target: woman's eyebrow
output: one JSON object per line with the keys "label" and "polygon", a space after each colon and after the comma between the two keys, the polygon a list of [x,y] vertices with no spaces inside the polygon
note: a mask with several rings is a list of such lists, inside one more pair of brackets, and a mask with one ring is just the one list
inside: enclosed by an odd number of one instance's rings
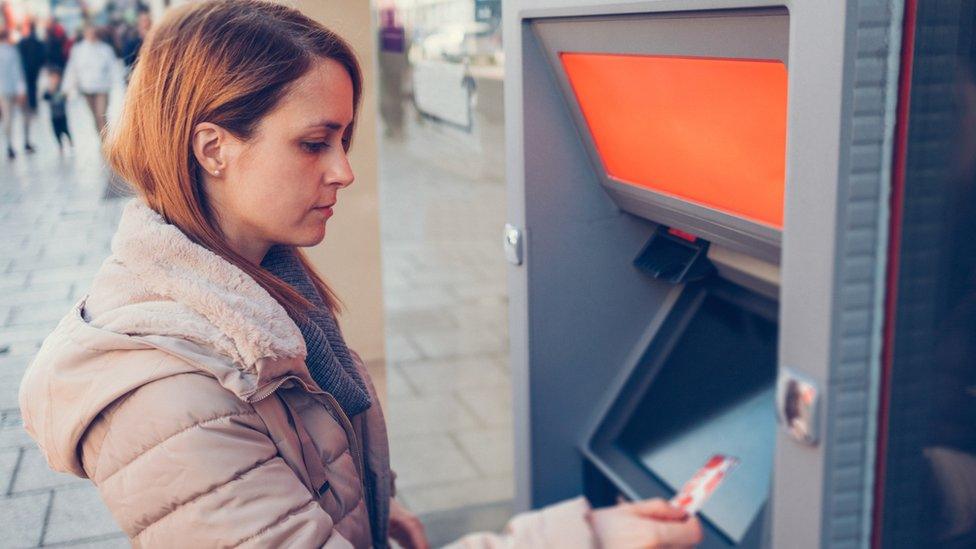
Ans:
{"label": "woman's eyebrow", "polygon": [[337,131],[342,130],[346,125],[334,121],[328,120],[320,120],[309,124],[305,127],[308,129],[320,127],[325,127],[325,128]]}

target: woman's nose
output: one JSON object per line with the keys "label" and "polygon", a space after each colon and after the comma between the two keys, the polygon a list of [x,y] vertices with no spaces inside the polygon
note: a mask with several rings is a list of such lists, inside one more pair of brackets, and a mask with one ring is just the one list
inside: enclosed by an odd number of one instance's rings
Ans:
{"label": "woman's nose", "polygon": [[329,166],[329,170],[327,174],[327,182],[332,185],[337,185],[341,187],[347,187],[353,183],[355,178],[351,165],[345,152],[343,150],[333,159]]}

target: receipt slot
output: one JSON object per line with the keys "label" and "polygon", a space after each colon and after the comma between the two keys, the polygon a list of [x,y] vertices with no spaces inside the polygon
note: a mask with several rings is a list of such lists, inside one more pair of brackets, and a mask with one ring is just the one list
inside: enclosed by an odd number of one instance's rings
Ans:
{"label": "receipt slot", "polygon": [[[700,512],[707,547],[862,547],[878,532],[880,434],[884,432],[886,311],[892,280],[889,269],[897,254],[888,236],[900,220],[890,215],[896,177],[898,110],[904,90],[903,25],[914,25],[906,10],[916,2],[875,0],[750,2],[730,0],[673,0],[596,3],[585,0],[512,0],[505,3],[508,220],[520,237],[506,237],[515,428],[517,508],[535,508],[583,493],[596,505],[611,504],[619,498],[671,497],[712,454],[734,456],[739,463]],[[932,27],[957,29],[970,23],[956,12]],[[951,66],[933,61],[923,74],[957,74]],[[942,30],[924,35],[929,40],[947,40]]]}

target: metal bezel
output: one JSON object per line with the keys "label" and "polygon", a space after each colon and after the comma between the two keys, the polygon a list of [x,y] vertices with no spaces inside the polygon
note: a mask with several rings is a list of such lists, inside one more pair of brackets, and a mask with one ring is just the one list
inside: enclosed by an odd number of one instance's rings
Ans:
{"label": "metal bezel", "polygon": [[539,42],[543,45],[551,73],[558,85],[587,155],[601,184],[622,210],[659,223],[677,227],[712,241],[775,264],[779,264],[782,230],[672,196],[624,183],[609,175],[598,152],[567,76],[560,66],[559,53],[568,51],[644,55],[690,55],[708,57],[779,60],[788,66],[789,15],[785,8],[742,9],[651,13],[628,15],[541,18],[527,20]]}

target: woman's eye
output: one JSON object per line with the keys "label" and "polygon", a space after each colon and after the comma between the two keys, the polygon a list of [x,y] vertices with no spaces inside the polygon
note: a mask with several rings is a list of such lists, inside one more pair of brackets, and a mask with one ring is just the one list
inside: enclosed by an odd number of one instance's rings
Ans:
{"label": "woman's eye", "polygon": [[301,146],[306,152],[314,154],[321,152],[329,147],[328,143],[324,142],[302,142]]}

